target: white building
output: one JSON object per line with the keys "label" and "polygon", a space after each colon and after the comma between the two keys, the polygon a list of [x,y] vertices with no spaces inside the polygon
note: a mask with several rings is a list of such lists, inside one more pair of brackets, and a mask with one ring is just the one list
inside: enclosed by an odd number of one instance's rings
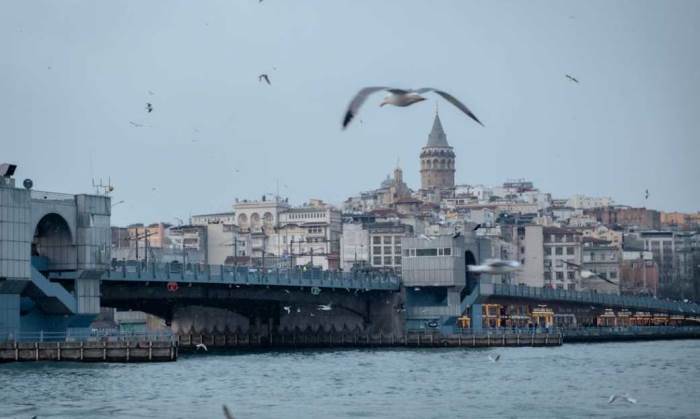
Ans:
{"label": "white building", "polygon": [[615,205],[614,200],[610,197],[589,197],[582,195],[575,195],[567,200],[566,205],[572,207],[576,209],[588,209],[602,207],[606,207]]}
{"label": "white building", "polygon": [[350,271],[354,265],[368,265],[370,258],[369,254],[370,250],[370,245],[369,232],[363,224],[359,222],[342,223],[342,235],[340,241],[340,262],[342,271]]}

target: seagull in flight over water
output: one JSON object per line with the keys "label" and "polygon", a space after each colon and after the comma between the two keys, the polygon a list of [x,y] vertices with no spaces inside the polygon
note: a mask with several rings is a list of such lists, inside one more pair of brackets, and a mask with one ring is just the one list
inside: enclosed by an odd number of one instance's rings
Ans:
{"label": "seagull in flight over water", "polygon": [[206,353],[208,350],[208,349],[206,345],[202,343],[200,343],[196,345],[196,349],[199,350],[201,349],[205,351]]}
{"label": "seagull in flight over water", "polygon": [[488,355],[488,359],[492,362],[494,362],[494,363],[499,361],[501,356],[500,354],[496,354],[495,357],[491,355]]}
{"label": "seagull in flight over water", "polygon": [[562,261],[566,264],[575,267],[580,273],[581,278],[586,279],[594,277],[601,279],[613,285],[617,285],[617,283],[606,278],[595,272],[585,269],[580,265],[564,260]]}
{"label": "seagull in flight over water", "polygon": [[320,304],[318,305],[317,309],[321,311],[328,311],[332,310],[332,303],[330,303],[326,305]]}
{"label": "seagull in flight over water", "polygon": [[258,76],[259,82],[262,82],[263,80],[269,85],[271,85],[271,83],[268,75],[266,74],[261,74]]}
{"label": "seagull in flight over water", "polygon": [[618,400],[621,400],[632,404],[636,404],[637,400],[633,398],[632,398],[626,393],[624,394],[615,394],[611,395],[608,401],[608,404],[611,404]]}
{"label": "seagull in flight over water", "polygon": [[406,107],[427,99],[420,94],[431,92],[436,93],[455,106],[468,116],[478,123],[483,126],[480,120],[463,104],[456,98],[444,91],[429,87],[416,89],[402,89],[387,87],[376,86],[372,87],[366,87],[360,90],[351,101],[345,114],[342,124],[344,130],[358,113],[360,108],[369,96],[374,93],[381,91],[388,91],[389,95],[385,97],[380,106],[391,105],[402,107]]}

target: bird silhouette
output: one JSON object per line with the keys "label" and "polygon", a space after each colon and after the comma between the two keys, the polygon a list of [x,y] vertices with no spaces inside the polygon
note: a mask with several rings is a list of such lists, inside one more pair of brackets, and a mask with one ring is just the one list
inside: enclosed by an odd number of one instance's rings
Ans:
{"label": "bird silhouette", "polygon": [[574,77],[568,74],[566,74],[565,77],[569,79],[571,81],[577,83],[579,83],[579,81]]}
{"label": "bird silhouette", "polygon": [[268,75],[266,74],[260,74],[258,77],[259,82],[262,82],[263,80],[269,85],[271,85],[271,83]]}
{"label": "bird silhouette", "polygon": [[148,113],[151,113],[153,111],[153,107],[151,103],[146,103],[146,107],[145,107]]}

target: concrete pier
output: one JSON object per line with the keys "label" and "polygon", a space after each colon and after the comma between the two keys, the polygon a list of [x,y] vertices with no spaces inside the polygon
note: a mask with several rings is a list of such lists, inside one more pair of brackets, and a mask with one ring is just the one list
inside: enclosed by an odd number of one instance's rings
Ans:
{"label": "concrete pier", "polygon": [[129,341],[63,341],[59,342],[0,342],[0,362],[47,361],[100,362],[165,362],[176,361],[178,354],[178,346],[176,342],[166,341],[141,341],[137,342]]}

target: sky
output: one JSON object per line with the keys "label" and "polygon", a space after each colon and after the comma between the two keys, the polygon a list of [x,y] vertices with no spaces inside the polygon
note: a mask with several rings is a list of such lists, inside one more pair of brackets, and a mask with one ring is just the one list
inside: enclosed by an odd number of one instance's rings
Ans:
{"label": "sky", "polygon": [[[508,179],[525,178],[557,199],[579,194],[613,197],[617,203],[665,210],[700,211],[700,47],[700,1],[534,1],[322,0],[122,1],[36,1],[0,0],[0,160],[18,164],[17,179],[31,178],[38,190],[92,194],[92,179],[114,184],[112,217],[113,225],[160,221],[173,223],[192,214],[229,211],[235,199],[252,199],[277,191],[296,205],[315,197],[338,205],[349,196],[377,187],[399,162],[409,187],[420,188],[419,153],[431,128],[437,101],[443,126],[456,154],[456,183],[497,185]],[[485,124],[482,128],[436,95],[408,108],[378,107],[382,94],[371,97],[345,132],[340,125],[346,105],[361,86],[438,87],[461,99]],[[260,73],[268,73],[272,86],[257,82]],[[579,79],[578,85],[565,78],[566,73]],[[145,111],[147,101],[154,105],[151,114]]]}

